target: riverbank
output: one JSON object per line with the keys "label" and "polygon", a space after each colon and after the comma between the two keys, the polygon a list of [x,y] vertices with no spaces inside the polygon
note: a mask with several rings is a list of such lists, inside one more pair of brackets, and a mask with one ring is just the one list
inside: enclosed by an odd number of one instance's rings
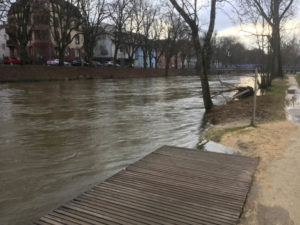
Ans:
{"label": "riverbank", "polygon": [[257,125],[255,128],[249,126],[251,115],[252,98],[246,99],[215,108],[211,113],[207,114],[206,118],[210,123],[218,124],[206,133],[206,137],[238,151],[245,156],[255,157],[259,157],[260,161],[256,172],[251,190],[240,221],[240,225],[244,225],[283,224],[288,225],[299,224],[300,218],[299,214],[300,206],[299,186],[300,182],[300,177],[298,172],[300,169],[300,142],[297,137],[299,137],[300,127],[293,123],[286,120],[284,107],[285,103],[285,92],[288,86],[286,80],[276,80],[271,90],[264,95],[257,98],[258,107],[257,110]]}
{"label": "riverbank", "polygon": [[[105,79],[118,78],[128,78],[151,77],[165,77],[165,69],[155,69],[133,68],[124,68],[102,67],[94,68],[96,67],[69,67],[47,66],[34,66],[30,65],[26,66],[18,66],[0,65],[0,82],[13,82],[36,81],[44,81],[67,80],[90,79],[97,79],[101,78]],[[182,71],[181,70],[169,69],[169,76],[181,75]]]}
{"label": "riverbank", "polygon": [[296,80],[298,83],[299,86],[300,84],[300,73],[297,73],[296,76]]}

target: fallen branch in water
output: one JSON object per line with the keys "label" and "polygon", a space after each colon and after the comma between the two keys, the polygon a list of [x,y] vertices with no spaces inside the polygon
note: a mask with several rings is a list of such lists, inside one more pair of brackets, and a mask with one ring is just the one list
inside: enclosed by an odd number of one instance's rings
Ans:
{"label": "fallen branch in water", "polygon": [[[254,93],[254,91],[252,87],[249,86],[245,87],[237,87],[229,89],[219,91],[211,92],[212,99],[220,95],[223,95],[223,93],[230,92],[238,91],[237,92],[233,97],[232,97],[230,101],[231,101],[237,98],[245,98],[253,95]],[[225,98],[224,95],[223,97]],[[201,91],[200,93],[202,93]]]}

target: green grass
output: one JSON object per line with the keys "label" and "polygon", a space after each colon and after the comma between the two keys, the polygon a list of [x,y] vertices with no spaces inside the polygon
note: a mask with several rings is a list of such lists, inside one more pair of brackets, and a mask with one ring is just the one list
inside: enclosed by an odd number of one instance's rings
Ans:
{"label": "green grass", "polygon": [[277,97],[280,96],[285,97],[285,93],[288,87],[288,80],[286,76],[285,79],[279,79],[273,80],[272,86],[271,86],[267,92],[267,94],[272,95]]}
{"label": "green grass", "polygon": [[277,79],[273,81],[273,84],[269,91],[266,93],[271,97],[270,101],[272,101],[272,109],[273,113],[271,113],[269,120],[270,121],[280,120],[284,120],[286,119],[285,104],[286,91],[288,88],[288,79],[287,77],[284,79]]}
{"label": "green grass", "polygon": [[296,79],[298,83],[299,87],[300,85],[300,74],[299,71],[296,75]]}
{"label": "green grass", "polygon": [[[285,103],[285,94],[288,87],[288,83],[287,79],[274,79],[272,83],[272,87],[262,96],[258,96],[257,101],[257,109],[256,126],[263,122],[268,122],[282,120],[286,120]],[[246,124],[248,119],[249,125],[252,114],[252,98],[247,98],[249,99],[244,99],[231,104],[229,110],[226,106],[223,106],[224,111],[218,112],[220,116],[224,119],[225,123],[230,123],[234,121],[245,121]],[[207,140],[211,140],[216,142],[220,142],[222,137],[226,134],[232,132],[247,132],[250,126],[251,125],[242,126],[234,125],[231,127],[213,127],[207,131],[204,135]],[[220,108],[222,111],[222,106]],[[230,114],[233,113],[233,116]],[[249,111],[249,107],[251,108]],[[222,122],[219,123],[222,124]]]}

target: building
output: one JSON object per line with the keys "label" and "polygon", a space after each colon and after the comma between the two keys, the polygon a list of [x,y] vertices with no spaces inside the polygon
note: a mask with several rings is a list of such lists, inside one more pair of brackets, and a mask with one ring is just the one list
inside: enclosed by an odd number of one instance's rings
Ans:
{"label": "building", "polygon": [[[114,27],[115,26],[103,23],[102,25],[103,31],[102,30],[103,33],[98,36],[96,41],[96,45],[94,49],[94,58],[103,62],[114,59],[115,49],[115,44],[113,39]],[[119,61],[128,60],[128,55],[124,47],[121,46],[118,50],[117,54],[117,58]]]}
{"label": "building", "polygon": [[[134,66],[137,67],[143,68],[144,66],[144,55],[143,51],[141,47],[140,47],[136,50],[135,57],[135,62]],[[152,60],[151,58],[151,63],[154,68],[155,66],[155,52],[153,50],[152,56],[153,54]],[[150,58],[151,57],[147,56],[147,60],[146,61],[148,69],[150,66]]]}
{"label": "building", "polygon": [[0,62],[1,64],[3,62],[3,58],[9,56],[9,48],[7,46],[8,35],[6,34],[5,27],[3,24],[1,27],[0,25]]}
{"label": "building", "polygon": [[[37,64],[44,64],[47,60],[57,58],[58,54],[55,41],[52,35],[54,28],[50,24],[50,5],[48,0],[32,0],[31,7],[30,19],[31,23],[28,24],[28,29],[32,29],[30,40],[27,45],[27,52],[30,63]],[[79,31],[72,31],[71,36],[75,37],[71,43],[67,46],[65,53],[65,61],[71,61],[75,59],[80,59],[84,57],[83,44],[84,39],[82,34],[79,34]],[[18,44],[16,38],[16,29],[18,25],[15,18],[15,14],[10,11],[8,15],[8,25],[7,32],[9,35],[9,40],[7,41],[7,45],[10,51],[10,56],[14,56],[16,57],[20,56],[20,52]],[[14,4],[11,6],[14,7]],[[19,2],[17,1],[15,4]]]}

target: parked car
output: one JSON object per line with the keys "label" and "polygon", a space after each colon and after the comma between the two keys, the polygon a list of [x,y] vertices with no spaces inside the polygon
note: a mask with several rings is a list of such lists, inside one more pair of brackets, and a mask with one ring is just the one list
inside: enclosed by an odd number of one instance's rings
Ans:
{"label": "parked car", "polygon": [[[112,67],[114,65],[113,61],[107,61],[104,65],[108,67]],[[117,62],[116,67],[120,67],[120,63],[119,65]]]}
{"label": "parked car", "polygon": [[104,65],[98,61],[94,61],[92,62],[94,67],[100,67]]}
{"label": "parked car", "polygon": [[3,59],[3,63],[6,64],[12,64],[10,65],[17,64],[21,64],[21,63],[20,59],[19,59],[15,57],[6,57]]}
{"label": "parked car", "polygon": [[83,66],[81,65],[85,66],[89,66],[89,63],[85,61],[77,60],[73,60],[71,63],[72,66]]}
{"label": "parked car", "polygon": [[[47,63],[47,65],[51,66],[58,65],[59,65],[59,59],[51,59],[53,60],[48,60]],[[70,64],[69,62],[64,61],[64,65],[67,66],[71,65]]]}

